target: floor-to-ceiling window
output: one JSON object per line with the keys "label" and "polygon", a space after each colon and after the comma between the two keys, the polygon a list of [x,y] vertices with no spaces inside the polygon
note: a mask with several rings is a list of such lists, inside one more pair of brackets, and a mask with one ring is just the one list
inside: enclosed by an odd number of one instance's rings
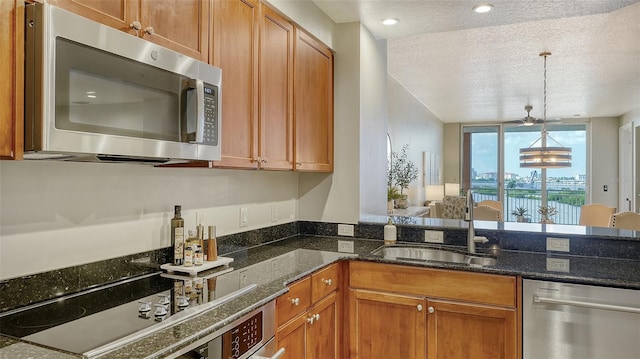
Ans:
{"label": "floor-to-ceiling window", "polygon": [[572,148],[572,165],[568,168],[541,169],[521,168],[519,162],[519,149],[529,147],[537,141],[541,134],[541,126],[463,126],[463,148],[462,157],[463,189],[473,189],[475,201],[490,199],[499,200],[503,203],[504,221],[515,221],[516,217],[510,214],[518,207],[526,208],[529,220],[537,223],[540,219],[538,209],[546,199],[547,205],[555,208],[558,213],[551,218],[556,223],[577,225],[581,207],[585,202],[587,186],[587,158],[586,123],[579,124],[557,124],[547,125],[548,135],[548,146],[562,146]]}

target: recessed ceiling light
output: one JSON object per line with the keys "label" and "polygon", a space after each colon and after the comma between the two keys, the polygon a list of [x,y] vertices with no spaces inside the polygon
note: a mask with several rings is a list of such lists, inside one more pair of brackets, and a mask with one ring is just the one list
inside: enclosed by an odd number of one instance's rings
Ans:
{"label": "recessed ceiling light", "polygon": [[485,13],[489,12],[493,9],[493,5],[489,4],[482,4],[475,6],[473,9],[474,12],[479,13]]}
{"label": "recessed ceiling light", "polygon": [[386,25],[394,25],[398,23],[400,21],[396,18],[390,18],[382,21],[383,24]]}

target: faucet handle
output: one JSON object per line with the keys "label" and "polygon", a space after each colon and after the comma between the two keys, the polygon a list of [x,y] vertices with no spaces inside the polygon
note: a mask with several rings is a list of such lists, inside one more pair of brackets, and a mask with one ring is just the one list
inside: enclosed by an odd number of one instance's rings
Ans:
{"label": "faucet handle", "polygon": [[484,243],[487,243],[489,240],[484,236],[476,236],[473,238],[474,242]]}

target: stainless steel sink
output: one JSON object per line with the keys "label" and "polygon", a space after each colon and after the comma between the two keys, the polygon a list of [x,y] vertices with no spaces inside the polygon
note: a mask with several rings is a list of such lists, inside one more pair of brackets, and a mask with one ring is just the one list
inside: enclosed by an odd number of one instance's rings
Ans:
{"label": "stainless steel sink", "polygon": [[461,252],[449,250],[425,247],[406,245],[399,245],[397,246],[383,246],[371,252],[374,255],[389,259],[416,261],[431,261],[466,264],[473,266],[488,266],[497,264],[495,258],[471,255]]}

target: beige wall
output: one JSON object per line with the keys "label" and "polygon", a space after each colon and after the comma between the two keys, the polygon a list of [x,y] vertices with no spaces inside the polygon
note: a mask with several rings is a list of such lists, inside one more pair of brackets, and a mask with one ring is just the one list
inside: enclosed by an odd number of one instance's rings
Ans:
{"label": "beige wall", "polygon": [[[0,280],[166,247],[170,245],[169,230],[174,204],[182,204],[186,228],[195,228],[197,213],[202,216],[204,225],[216,225],[218,234],[223,235],[297,220],[297,173],[286,172],[250,171],[180,168],[156,168],[144,165],[58,162],[54,161],[0,161]],[[249,209],[249,222],[247,227],[240,227],[239,213],[241,206]],[[271,206],[276,206],[279,219],[271,222]]]}
{"label": "beige wall", "polygon": [[[591,203],[602,203],[614,207],[618,207],[618,122],[616,118],[592,118],[591,120],[589,140],[591,145],[590,155],[591,161],[588,163],[590,175],[591,193]],[[607,193],[602,189],[605,184],[609,187]]]}
{"label": "beige wall", "polygon": [[461,183],[460,163],[461,155],[461,145],[460,141],[461,137],[460,130],[461,128],[459,123],[444,123],[444,156],[443,183]]}
{"label": "beige wall", "polygon": [[422,205],[424,201],[424,178],[423,153],[437,155],[441,173],[442,174],[444,126],[442,122],[427,108],[412,95],[396,80],[392,76],[388,76],[388,131],[390,135],[394,152],[400,152],[403,146],[409,144],[408,157],[419,169],[419,178],[410,184],[408,193],[410,205]]}

